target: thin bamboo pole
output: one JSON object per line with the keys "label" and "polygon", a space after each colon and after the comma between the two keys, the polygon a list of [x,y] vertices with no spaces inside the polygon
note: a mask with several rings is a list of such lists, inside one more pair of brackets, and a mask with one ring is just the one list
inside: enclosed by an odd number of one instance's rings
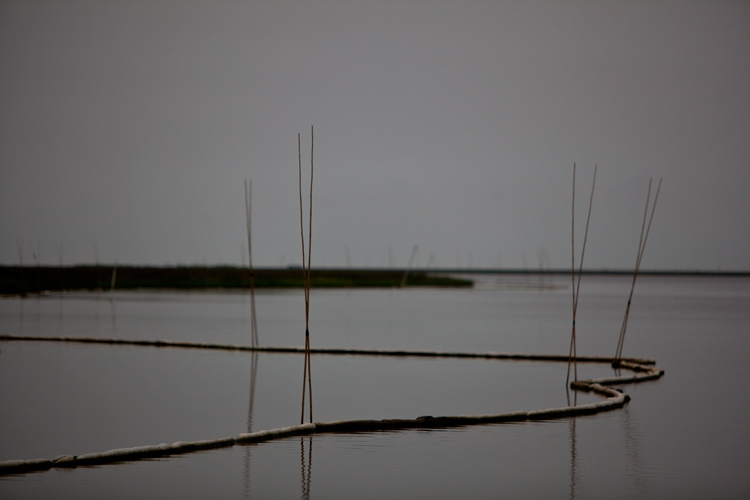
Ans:
{"label": "thin bamboo pole", "polygon": [[619,363],[619,353],[620,353],[630,308],[632,300],[632,295],[639,265],[645,230],[652,184],[652,180],[650,178],[647,193],[647,198],[643,216],[642,225],[639,240],[638,251],[634,268],[633,279],[626,309],[618,340],[615,357],[613,363],[616,367]]}
{"label": "thin bamboo pole", "polygon": [[24,239],[20,238],[16,240],[17,255],[18,254],[20,266],[23,268],[23,240]]}
{"label": "thin bamboo pole", "polygon": [[303,392],[302,397],[301,424],[304,422],[305,398],[306,390],[309,390],[309,416],[311,424],[313,419],[312,410],[312,393],[311,370],[310,348],[309,335],[309,307],[311,267],[311,243],[312,209],[313,169],[314,140],[313,129],[311,126],[311,166],[310,199],[308,241],[307,264],[305,262],[305,250],[302,189],[301,154],[301,138],[299,133],[298,136],[299,189],[302,256],[303,282],[305,294],[305,318],[306,322],[305,341],[305,359],[303,371]]}
{"label": "thin bamboo pole", "polygon": [[97,281],[98,291],[102,291],[103,289],[101,281],[101,276],[99,264],[98,246],[96,242],[94,242],[93,247],[95,259],[95,265],[97,276]]}
{"label": "thin bamboo pole", "polygon": [[[598,165],[595,166],[586,224],[579,268],[577,284],[575,282],[575,258],[573,253],[573,317],[572,324],[571,345],[569,355],[568,371],[566,379],[566,386],[568,385],[570,373],[570,364],[572,359],[574,366],[574,377],[577,382],[577,359],[576,336],[576,318],[582,272],[583,265],[592,208]],[[575,183],[575,164],[574,166],[574,185]],[[574,222],[573,224],[573,239],[574,237]],[[574,204],[573,206],[573,219],[574,217]],[[573,187],[573,194],[575,192]]]}
{"label": "thin bamboo pole", "polygon": [[111,281],[110,292],[114,291],[116,281],[117,269],[117,263],[115,263],[115,264],[112,271]]}
{"label": "thin bamboo pole", "polygon": [[648,221],[648,225],[646,225],[646,220],[649,208],[652,180],[650,178],[640,237],[638,250],[634,272],[625,313],[618,341],[615,357],[613,362],[613,366],[618,366],[621,360],[625,334],[626,332],[633,293],[644,251],[654,214],[662,181],[661,177],[659,181]]}
{"label": "thin bamboo pole", "polygon": [[64,250],[64,240],[61,239],[58,244],[56,241],[56,248],[58,259],[60,279],[60,292],[62,293],[64,290],[64,270],[63,266]]}
{"label": "thin bamboo pole", "polygon": [[575,325],[576,303],[575,263],[575,188],[576,166],[574,162],[573,175],[572,200],[571,236],[571,255],[572,307],[573,314],[571,339],[569,349],[569,356],[566,380],[566,387],[568,386],[570,374],[570,366],[573,355],[575,343]]}
{"label": "thin bamboo pole", "polygon": [[252,181],[245,179],[245,195],[246,217],[248,245],[248,257],[250,277],[251,309],[251,344],[254,348],[259,345],[256,310],[255,306],[254,287],[254,272],[252,254]]}
{"label": "thin bamboo pole", "polygon": [[22,292],[23,296],[25,296],[27,291],[26,286],[24,267],[23,258],[23,239],[19,237],[16,241],[17,252],[18,254],[21,272]]}
{"label": "thin bamboo pole", "polygon": [[308,312],[307,305],[308,301],[307,290],[307,277],[305,269],[305,256],[304,233],[303,211],[302,192],[301,154],[301,137],[298,132],[298,160],[299,182],[300,219],[301,235],[303,281],[305,304],[306,333],[304,357],[303,380],[302,402],[301,411],[301,417],[300,424],[304,423],[304,415],[307,377],[308,347],[309,332],[308,323]]}
{"label": "thin bamboo pole", "polygon": [[[308,254],[307,277],[307,295],[306,308],[307,312],[306,317],[306,325],[309,323],[309,312],[311,273],[311,240],[312,218],[312,206],[313,174],[314,170],[313,166],[314,150],[314,130],[311,125],[311,169],[310,192],[309,222],[308,237]],[[309,410],[310,424],[313,420],[312,405],[312,392],[311,369],[310,347],[309,336],[309,328],[306,326],[306,340],[308,363],[307,361],[309,400]]]}
{"label": "thin bamboo pole", "polygon": [[418,249],[418,245],[414,245],[412,252],[401,280],[400,287],[405,287],[410,269],[416,256]]}

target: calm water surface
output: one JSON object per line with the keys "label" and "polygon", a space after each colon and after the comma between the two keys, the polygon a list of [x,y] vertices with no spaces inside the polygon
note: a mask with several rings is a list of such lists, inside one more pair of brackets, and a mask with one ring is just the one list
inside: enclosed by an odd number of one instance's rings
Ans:
{"label": "calm water surface", "polygon": [[[622,387],[634,398],[623,410],[573,419],[448,429],[311,436],[140,462],[0,477],[0,498],[179,498],[750,498],[750,408],[743,385],[750,381],[750,278],[640,277],[638,281],[625,344],[625,355],[655,358],[667,374],[659,381]],[[216,438],[299,423],[303,357],[292,355],[58,343],[2,342],[0,346],[0,460],[79,454],[121,447]],[[570,278],[546,278],[544,291],[534,287],[538,279],[479,276],[473,290],[312,290],[310,323],[312,346],[460,351],[491,351],[566,354],[570,338]],[[552,363],[314,355],[313,360],[314,418],[318,421],[363,418],[412,418],[422,415],[482,414],[548,408],[597,400],[595,396],[565,392],[566,364]],[[0,299],[0,333],[207,341],[249,344],[249,295],[241,293],[114,292]],[[578,354],[613,355],[631,282],[627,277],[585,276],[582,283],[577,325]],[[262,291],[255,297],[262,345],[297,346],[304,342],[304,301],[302,291]],[[607,365],[581,364],[579,379],[613,374]]]}

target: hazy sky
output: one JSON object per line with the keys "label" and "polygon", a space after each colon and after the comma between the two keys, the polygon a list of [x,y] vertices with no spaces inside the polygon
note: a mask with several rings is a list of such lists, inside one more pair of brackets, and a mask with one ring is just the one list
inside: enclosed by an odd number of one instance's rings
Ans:
{"label": "hazy sky", "polygon": [[39,252],[43,264],[103,263],[138,264],[240,264],[247,261],[243,179],[253,180],[253,256],[256,267],[300,263],[297,133],[302,133],[303,178],[309,181],[310,125],[315,127],[312,266],[404,266],[418,244],[417,266],[537,268],[542,255],[548,267],[568,268],[571,258],[571,192],[573,163],[577,163],[577,252],[582,241],[593,167],[599,165],[585,268],[630,269],[634,266],[649,177],[664,179],[642,269],[750,270],[750,1],[340,1],[276,1],[104,0],[74,1],[0,0],[0,264],[18,264],[21,242],[24,264],[33,264],[33,252]]}

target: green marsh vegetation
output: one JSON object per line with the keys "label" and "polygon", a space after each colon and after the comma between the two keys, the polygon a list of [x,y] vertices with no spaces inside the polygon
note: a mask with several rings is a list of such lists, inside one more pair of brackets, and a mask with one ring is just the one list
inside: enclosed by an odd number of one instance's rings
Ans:
{"label": "green marsh vegetation", "polygon": [[[249,289],[252,276],[255,288],[304,288],[304,277],[299,268],[254,268],[251,272],[247,267],[229,266],[184,266],[162,267],[117,265],[117,290],[143,288],[154,289]],[[316,288],[371,287],[401,287],[405,269],[315,269],[310,271],[310,286]],[[61,290],[60,266],[0,266],[0,294],[22,294]],[[111,274],[114,265],[93,265],[65,266],[65,290],[101,290],[101,275]],[[404,286],[449,287],[472,287],[471,280],[411,270]]]}

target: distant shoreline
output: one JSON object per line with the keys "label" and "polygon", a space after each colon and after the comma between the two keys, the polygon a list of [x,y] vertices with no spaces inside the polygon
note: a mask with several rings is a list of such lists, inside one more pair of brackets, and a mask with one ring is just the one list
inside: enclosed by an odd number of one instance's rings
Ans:
{"label": "distant shoreline", "polygon": [[[251,273],[247,267],[225,266],[144,266],[82,265],[75,266],[0,266],[0,294],[20,295],[48,291],[74,290],[147,289],[250,289]],[[345,288],[418,286],[425,287],[473,287],[472,280],[453,277],[444,274],[412,270],[407,273],[402,269],[312,269],[311,274],[311,286],[319,288]],[[303,277],[301,268],[260,268],[253,271],[252,276],[255,288],[303,288]]]}
{"label": "distant shoreline", "polygon": [[[147,289],[249,289],[251,275],[248,268],[235,266],[119,266],[102,264],[97,265],[49,266],[0,266],[0,294],[21,295],[46,291],[72,290]],[[362,288],[373,287],[390,288],[402,286],[406,274],[405,286],[440,287],[472,287],[474,282],[465,275],[571,275],[569,270],[468,269],[464,268],[450,268],[434,269],[416,268],[408,270],[401,268],[386,269],[372,268],[323,268],[311,270],[311,286],[318,288]],[[255,268],[253,275],[255,288],[302,288],[302,268],[291,266],[283,268]],[[663,276],[690,276],[745,277],[750,276],[750,271],[640,271],[640,275]],[[583,270],[584,275],[632,275],[632,270]]]}

